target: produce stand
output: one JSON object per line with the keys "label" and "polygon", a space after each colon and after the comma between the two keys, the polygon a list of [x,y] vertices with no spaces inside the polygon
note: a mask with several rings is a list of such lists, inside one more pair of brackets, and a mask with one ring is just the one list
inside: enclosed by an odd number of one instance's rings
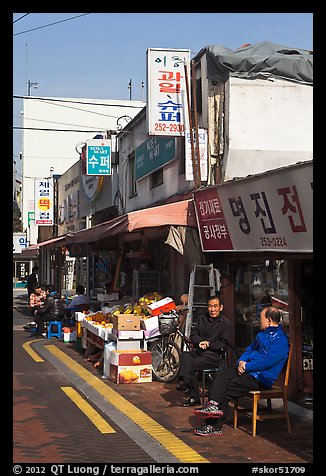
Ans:
{"label": "produce stand", "polygon": [[[108,368],[112,370],[113,362],[117,352],[122,355],[134,352],[140,355],[142,361],[148,353],[147,348],[147,343],[148,339],[160,335],[158,316],[161,312],[166,312],[176,307],[174,301],[170,298],[163,298],[157,293],[148,293],[149,297],[145,295],[138,299],[138,301],[133,303],[117,304],[113,307],[105,306],[99,311],[76,312],[75,317],[77,326],[77,347],[80,346],[85,352],[85,358],[90,360],[95,350],[98,361],[94,366],[98,367],[103,364],[104,378],[113,378]],[[138,383],[148,381],[148,376],[140,375],[139,373]],[[121,383],[120,374],[116,376],[117,383]],[[149,369],[147,360],[144,364],[147,370]],[[135,375],[137,369],[134,369],[132,374]]]}

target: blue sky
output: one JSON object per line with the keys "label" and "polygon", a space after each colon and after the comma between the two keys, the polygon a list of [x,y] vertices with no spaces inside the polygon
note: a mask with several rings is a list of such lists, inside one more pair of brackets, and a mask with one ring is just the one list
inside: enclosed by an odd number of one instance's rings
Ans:
{"label": "blue sky", "polygon": [[[132,79],[132,88],[131,92],[133,100],[145,100],[146,96],[141,87],[142,80],[146,84],[146,48],[179,48],[191,50],[191,58],[207,45],[222,45],[233,50],[246,43],[254,44],[261,41],[270,41],[286,46],[313,50],[313,13],[93,13],[85,15],[81,13],[13,13],[13,94],[19,96],[27,95],[27,80],[39,83],[37,91],[31,88],[31,94],[42,96],[129,100],[128,82]],[[13,99],[13,126],[21,126],[22,100]],[[20,132],[14,130],[14,160],[17,160],[20,150]]]}

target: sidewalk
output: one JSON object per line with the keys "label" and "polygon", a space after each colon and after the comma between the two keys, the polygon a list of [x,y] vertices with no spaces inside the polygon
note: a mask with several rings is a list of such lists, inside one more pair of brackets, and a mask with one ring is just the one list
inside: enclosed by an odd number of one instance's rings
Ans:
{"label": "sidewalk", "polygon": [[[257,437],[250,436],[251,420],[242,415],[239,419],[239,429],[234,429],[232,425],[232,412],[223,429],[223,433],[221,437],[200,438],[193,433],[194,428],[202,425],[202,421],[195,417],[192,408],[184,408],[179,405],[183,397],[176,389],[176,383],[166,384],[154,381],[146,384],[117,385],[102,377],[101,372],[97,371],[90,362],[86,361],[83,355],[78,351],[73,343],[64,343],[55,339],[48,341],[44,339],[37,342],[33,349],[45,352],[49,344],[53,345],[60,351],[94,376],[99,383],[122,397],[145,415],[151,417],[157,424],[186,445],[211,463],[278,463],[299,465],[313,462],[313,411],[301,407],[289,401],[289,405],[292,429],[292,435],[288,434],[285,420],[275,420],[258,422]],[[17,341],[26,342],[26,336],[21,327],[30,320],[28,315],[22,312],[27,303],[27,297],[15,292],[14,307],[17,312],[14,313],[14,331],[17,331]],[[125,415],[133,420],[134,416],[128,409]],[[137,444],[137,436],[133,435],[133,439]],[[59,369],[54,369],[55,373],[60,373]]]}

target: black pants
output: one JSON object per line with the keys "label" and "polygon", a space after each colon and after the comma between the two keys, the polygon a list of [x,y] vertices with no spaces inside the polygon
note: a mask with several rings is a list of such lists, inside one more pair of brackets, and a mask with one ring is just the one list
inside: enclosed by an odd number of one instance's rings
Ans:
{"label": "black pants", "polygon": [[65,316],[59,316],[55,318],[47,316],[48,315],[37,315],[37,313],[34,317],[34,321],[35,319],[37,329],[36,334],[41,334],[45,332],[45,322],[48,322],[56,320],[57,321],[62,321],[64,317]]}
{"label": "black pants", "polygon": [[216,373],[208,392],[208,399],[216,401],[219,405],[224,414],[220,419],[207,418],[205,423],[214,425],[217,428],[221,429],[230,409],[228,402],[228,399],[233,398],[238,398],[247,394],[251,390],[262,390],[270,388],[255,378],[248,374],[239,375],[235,367],[229,368],[221,369]]}
{"label": "black pants", "polygon": [[185,351],[181,353],[180,368],[180,372],[179,374],[183,381],[184,385],[190,389],[190,397],[199,400],[200,398],[199,384],[197,371],[202,370],[208,368],[212,368],[221,364],[223,360],[217,353],[216,356],[211,354],[207,355],[204,350],[202,353],[198,354],[194,351]]}

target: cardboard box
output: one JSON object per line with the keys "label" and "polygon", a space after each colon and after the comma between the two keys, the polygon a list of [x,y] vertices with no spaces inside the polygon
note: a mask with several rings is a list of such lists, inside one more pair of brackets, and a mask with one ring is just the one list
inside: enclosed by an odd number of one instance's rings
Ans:
{"label": "cardboard box", "polygon": [[133,350],[126,350],[124,351],[114,350],[110,352],[110,373],[109,378],[112,382],[119,383],[143,383],[152,381],[152,356],[151,352],[142,350],[137,351]]}
{"label": "cardboard box", "polygon": [[152,316],[157,316],[163,313],[169,312],[171,310],[176,309],[176,305],[172,298],[168,297],[167,297],[163,299],[155,302],[147,306],[152,312]]}
{"label": "cardboard box", "polygon": [[113,324],[113,329],[117,330],[134,331],[139,331],[140,329],[140,316],[133,314],[121,314],[117,315],[113,315],[111,316],[111,320]]}
{"label": "cardboard box", "polygon": [[144,330],[144,339],[147,340],[161,335],[158,329],[154,329],[150,330],[147,330],[149,331]]}
{"label": "cardboard box", "polygon": [[137,351],[141,350],[141,340],[122,340],[120,339],[116,341],[116,349],[119,350],[132,350],[137,352]]}
{"label": "cardboard box", "polygon": [[130,330],[132,331],[124,330],[120,330],[112,329],[112,335],[116,337],[117,339],[122,340],[131,340],[142,339],[143,337],[143,330]]}
{"label": "cardboard box", "polygon": [[141,319],[141,328],[144,329],[144,335],[145,339],[147,339],[160,335],[159,329],[159,325],[158,316],[154,316],[146,319]]}

